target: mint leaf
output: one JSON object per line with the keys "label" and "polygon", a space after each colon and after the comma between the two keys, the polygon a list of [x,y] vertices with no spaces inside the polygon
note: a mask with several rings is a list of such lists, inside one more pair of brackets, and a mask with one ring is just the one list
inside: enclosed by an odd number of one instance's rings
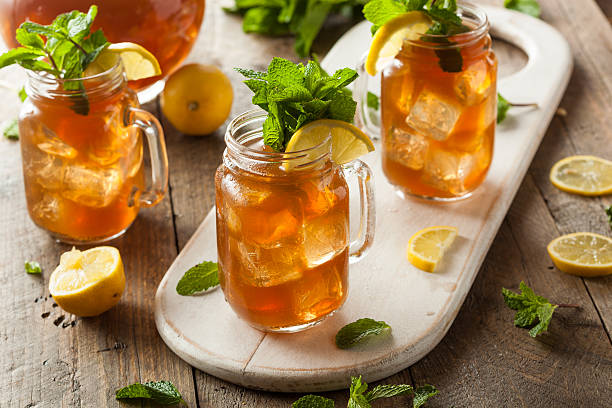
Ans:
{"label": "mint leaf", "polygon": [[334,401],[330,399],[315,395],[305,395],[296,401],[292,403],[292,408],[334,408]]}
{"label": "mint leaf", "polygon": [[212,287],[219,285],[218,272],[218,263],[205,261],[189,269],[178,282],[176,288],[177,293],[184,296],[191,295],[198,292],[205,291]]}
{"label": "mint leaf", "polygon": [[611,229],[612,229],[612,205],[610,205],[605,211],[608,217],[608,221]]}
{"label": "mint leaf", "polygon": [[19,89],[18,93],[19,99],[20,97],[21,102],[24,102],[27,97],[27,92],[26,94],[25,87],[23,86]]}
{"label": "mint leaf", "polygon": [[497,124],[501,123],[506,117],[508,111],[511,105],[510,104],[499,92],[497,95],[497,118],[496,120]]}
{"label": "mint leaf", "polygon": [[43,272],[39,263],[35,261],[26,261],[25,264],[25,269],[26,273],[31,274],[40,274]]}
{"label": "mint leaf", "polygon": [[370,408],[371,404],[370,403],[364,394],[368,387],[367,383],[361,381],[361,376],[357,377],[351,377],[351,383],[349,391],[349,395],[348,408]]}
{"label": "mint leaf", "polygon": [[434,386],[430,385],[425,385],[416,388],[415,393],[413,400],[413,408],[419,408],[426,403],[428,399],[438,394],[438,390]]}
{"label": "mint leaf", "polygon": [[383,385],[379,385],[374,388],[365,395],[367,400],[370,402],[380,398],[388,398],[401,395],[411,395],[413,392],[413,388],[411,385],[403,384],[394,385],[390,384]]}
{"label": "mint leaf", "polygon": [[373,93],[368,91],[367,96],[367,106],[372,109],[374,110],[378,110],[379,108],[379,97]]}
{"label": "mint leaf", "polygon": [[186,404],[181,395],[174,385],[168,381],[160,381],[156,382],[147,382],[142,384],[136,383],[117,390],[115,395],[117,400],[123,400],[144,399],[151,400],[156,403],[162,405],[175,405],[181,403]]}
{"label": "mint leaf", "polygon": [[281,58],[273,58],[266,72],[258,72],[246,69],[234,68],[247,78],[244,82],[254,93],[252,103],[260,107],[269,113],[263,125],[263,134],[264,144],[271,147],[277,151],[284,151],[287,144],[292,135],[300,128],[306,124],[319,119],[329,118],[349,122],[353,121],[356,108],[356,104],[351,95],[345,87],[357,78],[357,73],[353,70],[348,68],[340,69],[331,76],[324,71],[316,61],[311,61],[305,66]]}
{"label": "mint leaf", "polygon": [[539,4],[536,0],[504,0],[504,7],[506,8],[515,10],[532,16],[538,18],[540,17],[541,11]]}
{"label": "mint leaf", "polygon": [[546,298],[536,295],[525,283],[521,281],[519,288],[522,293],[519,294],[502,287],[502,293],[506,305],[512,309],[517,311],[514,322],[515,326],[520,327],[529,327],[533,325],[537,319],[538,323],[529,331],[530,337],[535,337],[543,332],[547,330],[554,311],[558,306],[550,303]]}
{"label": "mint leaf", "polygon": [[377,336],[381,334],[391,332],[391,327],[383,321],[376,321],[370,318],[363,318],[346,325],[338,331],[335,340],[337,346],[341,349],[347,349],[373,336]]}
{"label": "mint leaf", "polygon": [[4,129],[3,132],[3,136],[8,139],[11,140],[19,140],[19,131],[18,120],[16,119],[12,119]]}
{"label": "mint leaf", "polygon": [[322,2],[318,0],[307,0],[305,14],[294,23],[292,25],[296,33],[295,49],[297,54],[301,56],[308,55],[313,42],[318,34],[332,7],[331,3]]}
{"label": "mint leaf", "polygon": [[364,6],[363,11],[365,18],[373,24],[372,33],[375,33],[379,27],[383,25],[390,20],[406,12],[421,9],[424,7],[425,2],[411,2],[403,3],[393,0],[371,0]]}
{"label": "mint leaf", "polygon": [[242,27],[244,32],[249,33],[256,33],[275,36],[283,35],[288,33],[288,29],[287,25],[278,23],[279,14],[278,10],[266,7],[255,7],[250,9],[245,13]]}

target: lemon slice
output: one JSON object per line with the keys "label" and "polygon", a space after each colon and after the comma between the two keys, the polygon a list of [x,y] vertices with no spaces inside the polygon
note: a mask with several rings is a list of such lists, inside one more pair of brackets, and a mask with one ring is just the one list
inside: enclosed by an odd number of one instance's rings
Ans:
{"label": "lemon slice", "polygon": [[137,44],[128,42],[123,42],[110,45],[99,54],[93,62],[89,64],[84,73],[87,76],[95,75],[106,71],[114,67],[120,58],[129,81],[142,79],[160,75],[162,72],[159,63],[154,55],[143,47]]}
{"label": "lemon slice", "polygon": [[[338,164],[342,164],[347,163],[369,152],[374,151],[374,145],[367,135],[355,126],[347,122],[329,119],[320,119],[307,124],[298,130],[291,138],[287,145],[285,152],[293,152],[310,149],[322,143],[331,135],[332,151],[332,160]],[[305,162],[313,160],[318,156],[317,152],[312,152],[299,162]]]}
{"label": "lemon slice", "polygon": [[592,196],[603,195],[612,193],[612,162],[604,159],[593,156],[571,156],[558,161],[552,168],[550,174],[550,180],[554,186],[564,191],[581,195]]}
{"label": "lemon slice", "polygon": [[450,226],[435,226],[422,229],[414,234],[408,242],[407,255],[408,260],[416,267],[427,272],[433,272],[446,251],[450,247],[458,233],[457,228]]}
{"label": "lemon slice", "polygon": [[83,251],[74,249],[61,255],[60,264],[51,275],[49,283],[49,290],[55,302],[65,311],[80,316],[96,316],[106,311],[119,302],[125,287],[125,278],[123,264],[118,250],[114,247],[102,246]]}
{"label": "lemon slice", "polygon": [[400,15],[390,20],[377,30],[372,40],[366,62],[365,66],[366,70],[370,75],[374,75],[399,53],[405,40],[413,40],[417,39],[428,30],[431,24],[431,20],[423,12],[417,11],[412,11]]}
{"label": "lemon slice", "polygon": [[583,232],[578,232],[561,236],[551,241],[547,247],[548,252],[553,262],[558,269],[566,273],[586,277],[603,276],[612,274],[612,239],[605,236],[593,233]]}

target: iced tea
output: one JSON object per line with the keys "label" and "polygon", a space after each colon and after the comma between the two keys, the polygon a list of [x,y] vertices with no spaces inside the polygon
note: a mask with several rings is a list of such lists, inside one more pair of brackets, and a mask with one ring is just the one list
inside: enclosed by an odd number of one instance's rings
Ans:
{"label": "iced tea", "polygon": [[[304,326],[319,320],[341,306],[347,294],[348,248],[348,188],[340,168],[328,161],[319,168],[288,172],[277,164],[261,165],[257,172],[246,171],[230,164],[220,167],[216,176],[217,235],[221,286],[228,301],[237,314],[255,327],[272,330]],[[261,148],[261,141],[251,147]]]}
{"label": "iced tea", "polygon": [[[87,11],[90,5],[95,4],[99,5],[99,13],[94,24],[95,29],[102,28],[110,42],[133,42],[141,45],[154,54],[159,62],[164,76],[168,75],[181,64],[189,52],[199,32],[204,10],[204,0],[106,0],[102,2],[91,0],[0,0],[0,29],[3,37],[10,48],[18,46],[15,40],[15,30],[23,22],[27,20],[49,25],[57,15],[74,10]],[[162,78],[159,76],[130,82],[131,87],[138,90],[142,89]]]}
{"label": "iced tea", "polygon": [[126,85],[121,66],[119,65],[110,72],[91,80],[73,80],[83,82],[85,91],[65,91],[62,84],[53,78],[43,74],[29,73],[28,98],[23,105],[20,115],[20,139],[26,197],[30,216],[36,224],[61,240],[74,243],[103,241],[116,236],[126,230],[136,217],[139,208],[141,196],[145,190],[143,171],[143,144],[138,130],[129,123],[129,116],[138,105],[137,96]]}
{"label": "iced tea", "polygon": [[[411,194],[436,199],[452,199],[467,195],[483,182],[492,160],[496,113],[496,83],[497,61],[492,51],[486,16],[478,9],[462,6],[464,24],[474,27],[469,32],[444,39],[452,45],[441,46],[440,42],[416,41],[405,41],[404,46],[391,65],[382,72],[381,91],[382,141],[382,167],[390,183]],[[440,58],[453,58],[453,52],[460,52],[463,64],[460,72],[446,72],[440,65]]]}

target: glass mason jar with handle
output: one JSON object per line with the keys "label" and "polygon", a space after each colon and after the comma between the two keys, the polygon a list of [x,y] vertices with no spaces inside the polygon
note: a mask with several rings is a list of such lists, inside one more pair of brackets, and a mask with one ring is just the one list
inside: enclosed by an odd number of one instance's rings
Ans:
{"label": "glass mason jar with handle", "polygon": [[[319,145],[307,150],[289,153],[272,152],[262,141],[262,126],[267,114],[261,110],[253,110],[236,117],[230,124],[225,135],[226,147],[221,165],[216,172],[216,212],[219,279],[226,299],[238,316],[256,328],[264,331],[291,332],[305,329],[321,321],[340,307],[347,297],[348,283],[348,264],[361,258],[372,243],[374,231],[374,204],[370,169],[359,159],[341,167],[331,161],[331,136]],[[345,174],[358,177],[361,203],[360,235],[351,243],[349,235],[349,193]]]}
{"label": "glass mason jar with handle", "polygon": [[356,88],[360,115],[369,133],[381,135],[382,168],[387,178],[400,192],[436,200],[448,201],[466,197],[483,182],[492,160],[497,100],[496,92],[497,60],[492,50],[487,17],[482,10],[468,3],[459,3],[458,12],[469,31],[454,36],[424,35],[417,40],[405,40],[401,51],[381,73],[381,127],[374,124],[367,110],[367,74],[362,63],[358,69],[360,74]]}
{"label": "glass mason jar with handle", "polygon": [[[141,206],[153,206],[163,198],[167,187],[168,173],[166,149],[161,125],[153,115],[140,109],[135,92],[128,88],[122,65],[118,63],[114,68],[97,75],[78,79],[62,80],[43,73],[28,71],[27,97],[21,109],[19,120],[20,139],[26,197],[29,214],[34,223],[61,241],[78,244],[103,242],[119,236],[131,225]],[[151,157],[152,177],[151,189],[146,190],[143,169],[143,154],[142,133],[146,136]]]}

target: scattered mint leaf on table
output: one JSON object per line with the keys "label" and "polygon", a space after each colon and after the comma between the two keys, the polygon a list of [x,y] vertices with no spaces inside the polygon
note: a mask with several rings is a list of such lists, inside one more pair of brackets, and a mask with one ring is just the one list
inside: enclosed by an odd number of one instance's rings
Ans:
{"label": "scattered mint leaf on table", "polygon": [[538,18],[540,17],[541,11],[539,4],[536,0],[504,0],[504,7],[506,8],[515,10],[532,16]]}
{"label": "scattered mint leaf on table", "polygon": [[608,221],[611,229],[612,229],[612,205],[610,205],[605,211],[608,217]]}
{"label": "scattered mint leaf on table", "polygon": [[510,107],[510,103],[499,93],[497,95],[497,118],[496,120],[498,124],[502,122],[506,117],[508,111]]}
{"label": "scattered mint leaf on table", "polygon": [[[530,337],[535,337],[547,330],[549,324],[554,312],[557,307],[577,307],[577,305],[569,305],[565,304],[559,305],[553,304],[546,298],[536,295],[533,290],[521,281],[519,287],[521,293],[516,293],[502,287],[502,293],[506,305],[512,309],[517,311],[514,322],[515,326],[525,328],[533,326],[529,331]],[[535,325],[536,320],[539,322]]]}
{"label": "scattered mint leaf on table", "polygon": [[188,296],[206,290],[219,284],[218,271],[218,263],[205,261],[189,269],[178,282],[176,288],[177,293],[184,296]]}
{"label": "scattered mint leaf on table", "polygon": [[413,402],[413,408],[418,408],[424,405],[427,400],[438,393],[437,389],[431,385],[427,385],[417,388],[416,393],[411,385],[404,384],[388,385],[381,385],[377,386],[370,391],[366,392],[368,387],[367,383],[363,382],[361,377],[351,377],[350,395],[349,397],[348,408],[371,408],[371,403],[376,400],[382,398],[389,398],[402,395],[414,395]]}
{"label": "scattered mint leaf on table", "polygon": [[413,408],[419,408],[423,406],[428,400],[430,398],[434,396],[439,392],[434,386],[425,384],[427,385],[416,387],[415,394],[413,400]]}
{"label": "scattered mint leaf on table", "polygon": [[357,78],[357,72],[348,68],[339,69],[331,76],[324,71],[316,61],[309,61],[307,65],[297,64],[285,59],[274,57],[269,65],[266,72],[257,72],[249,69],[235,68],[235,70],[247,78],[244,82],[254,94],[251,102],[266,111],[268,115],[263,125],[263,134],[264,144],[271,147],[277,151],[284,151],[292,135],[301,127],[313,121],[326,118],[352,122],[355,114],[356,104],[351,95],[345,87]]}
{"label": "scattered mint leaf on table", "polygon": [[35,261],[26,261],[25,264],[25,271],[29,274],[40,274],[43,272],[39,263]]}
{"label": "scattered mint leaf on table", "polygon": [[170,381],[159,381],[157,382],[147,382],[142,384],[136,383],[117,390],[115,395],[117,400],[147,399],[161,405],[175,405],[181,403],[186,405],[186,404],[176,387]]}
{"label": "scattered mint leaf on table", "polygon": [[305,395],[296,401],[292,403],[292,408],[334,408],[334,401],[330,399],[315,395]]}
{"label": "scattered mint leaf on table", "polygon": [[18,121],[17,119],[13,119],[6,125],[3,131],[3,136],[8,139],[11,140],[18,140],[19,138],[19,130]]}
{"label": "scattered mint leaf on table", "polygon": [[360,343],[365,340],[374,336],[377,336],[391,331],[391,327],[383,321],[376,321],[370,318],[363,318],[348,324],[341,328],[336,335],[335,340],[337,347],[341,349],[346,349]]}

